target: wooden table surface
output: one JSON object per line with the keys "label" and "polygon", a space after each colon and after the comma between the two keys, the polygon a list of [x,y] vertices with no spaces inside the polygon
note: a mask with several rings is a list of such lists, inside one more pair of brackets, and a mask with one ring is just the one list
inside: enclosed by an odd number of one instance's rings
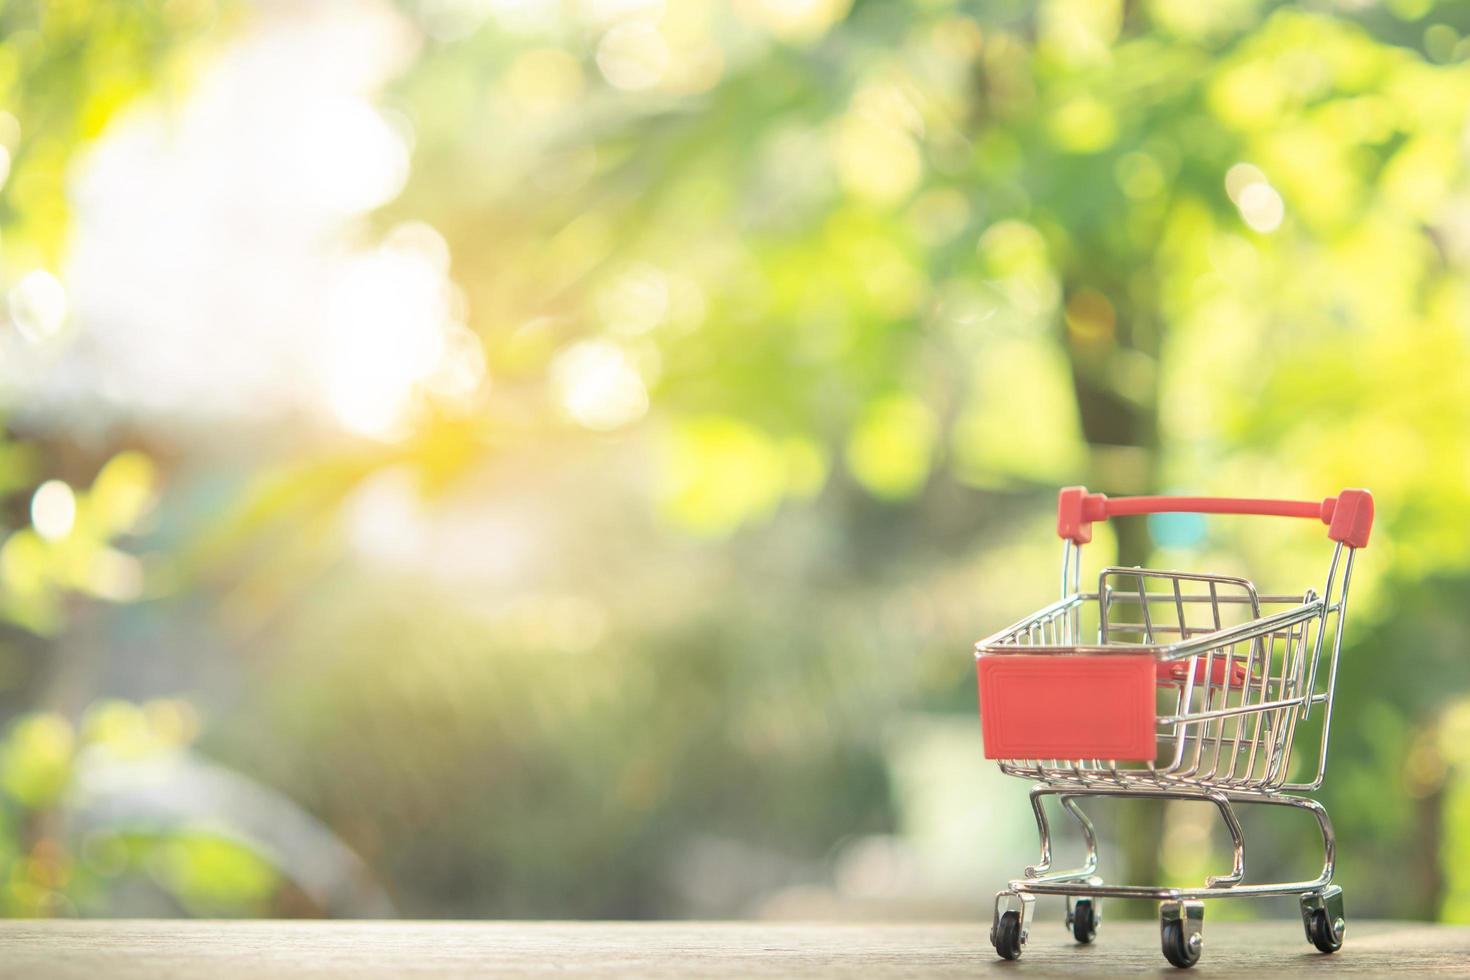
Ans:
{"label": "wooden table surface", "polygon": [[[1161,957],[1156,923],[1104,922],[1097,943],[1083,948],[1068,942],[1060,922],[1038,921],[1021,960],[1009,964],[995,958],[987,940],[988,923],[912,924],[428,922],[0,920],[0,977],[49,978],[253,978],[599,975],[653,977],[698,976],[767,977],[1077,976],[1175,973]],[[1212,923],[1206,918],[1204,954],[1193,975],[1373,975],[1431,973],[1470,976],[1470,928],[1408,923],[1350,922],[1344,950],[1326,957],[1308,946],[1299,924],[1287,921]]]}

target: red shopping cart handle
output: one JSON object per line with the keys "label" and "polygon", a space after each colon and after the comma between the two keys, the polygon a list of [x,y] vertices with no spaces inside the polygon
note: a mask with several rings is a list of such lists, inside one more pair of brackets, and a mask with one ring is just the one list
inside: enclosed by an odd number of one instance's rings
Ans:
{"label": "red shopping cart handle", "polygon": [[1110,498],[1100,493],[1090,493],[1082,486],[1060,490],[1057,527],[1059,536],[1081,546],[1092,540],[1092,523],[1113,517],[1173,512],[1278,516],[1320,519],[1328,528],[1328,538],[1354,548],[1366,547],[1375,513],[1372,495],[1365,489],[1347,489],[1320,502],[1242,498],[1167,496],[1147,496]]}

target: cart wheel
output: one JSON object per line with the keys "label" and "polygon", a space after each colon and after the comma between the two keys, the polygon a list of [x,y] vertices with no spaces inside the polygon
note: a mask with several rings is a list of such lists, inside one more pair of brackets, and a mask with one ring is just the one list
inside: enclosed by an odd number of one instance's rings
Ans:
{"label": "cart wheel", "polygon": [[1307,930],[1310,940],[1317,949],[1324,953],[1333,953],[1341,948],[1345,931],[1345,921],[1340,917],[1334,922],[1329,921],[1329,913],[1324,907],[1312,911]]}
{"label": "cart wheel", "polygon": [[1191,967],[1198,962],[1201,952],[1201,944],[1198,933],[1186,939],[1182,921],[1175,919],[1162,922],[1161,932],[1162,950],[1165,957],[1174,967],[1185,968]]}
{"label": "cart wheel", "polygon": [[1086,944],[1093,942],[1096,936],[1100,920],[1093,898],[1077,898],[1067,917],[1067,923],[1077,943]]}
{"label": "cart wheel", "polygon": [[1020,915],[1017,911],[1011,910],[1003,913],[992,932],[991,939],[997,953],[1001,957],[1008,960],[1016,960],[1021,954],[1022,948]]}

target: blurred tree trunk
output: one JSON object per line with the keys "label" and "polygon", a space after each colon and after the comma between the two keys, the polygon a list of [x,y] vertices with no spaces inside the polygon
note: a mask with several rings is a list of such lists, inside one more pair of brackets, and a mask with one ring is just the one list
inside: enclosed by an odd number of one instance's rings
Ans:
{"label": "blurred tree trunk", "polygon": [[1439,917],[1445,894],[1445,877],[1441,862],[1441,847],[1445,837],[1444,817],[1446,801],[1445,785],[1442,779],[1432,790],[1419,797],[1414,803],[1415,831],[1410,837],[1413,851],[1410,892],[1418,906],[1408,910],[1414,917],[1433,921]]}
{"label": "blurred tree trunk", "polygon": [[[1063,346],[1067,355],[1083,433],[1089,447],[1088,489],[1116,495],[1156,492],[1159,445],[1158,385],[1159,319],[1149,303],[1142,309],[1120,284],[1065,278],[1064,285]],[[1163,827],[1163,801],[1142,800],[1126,803],[1126,816],[1116,825],[1114,836],[1121,851],[1121,869],[1130,884],[1157,883],[1160,873],[1159,848]],[[1146,521],[1133,519],[1112,522],[1119,565],[1147,565],[1152,548]],[[1141,903],[1123,903],[1120,912],[1153,915],[1151,905],[1145,914]]]}

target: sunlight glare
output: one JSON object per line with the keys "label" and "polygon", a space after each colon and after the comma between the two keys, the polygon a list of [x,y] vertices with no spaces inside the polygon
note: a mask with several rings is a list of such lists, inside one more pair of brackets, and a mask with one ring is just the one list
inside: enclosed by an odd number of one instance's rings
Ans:
{"label": "sunlight glare", "polygon": [[1278,191],[1268,183],[1258,182],[1247,185],[1241,192],[1238,206],[1243,220],[1252,230],[1262,233],[1271,233],[1279,228],[1284,218],[1284,203]]}
{"label": "sunlight glare", "polygon": [[351,431],[378,438],[390,438],[400,433],[411,406],[415,387],[438,367],[445,349],[444,325],[447,318],[448,286],[434,258],[416,249],[388,247],[342,260],[330,284],[327,310],[326,399],[335,416]]}
{"label": "sunlight glare", "polygon": [[1245,188],[1253,184],[1268,182],[1265,174],[1261,169],[1250,163],[1241,162],[1230,167],[1225,176],[1225,185],[1228,195],[1233,203],[1239,204],[1241,195]]}
{"label": "sunlight glare", "polygon": [[30,508],[32,523],[37,533],[45,539],[55,541],[66,537],[74,526],[76,514],[76,500],[71,487],[61,480],[54,479],[46,481],[39,486],[32,497]]}
{"label": "sunlight glare", "polygon": [[669,61],[669,51],[666,41],[653,26],[640,22],[629,22],[613,27],[603,37],[597,48],[596,61],[604,77],[613,87],[629,91],[643,91],[656,86],[663,77]]}
{"label": "sunlight glare", "polygon": [[648,394],[642,378],[623,349],[614,343],[601,340],[587,340],[575,344],[558,354],[552,365],[552,378],[558,401],[569,416],[584,427],[599,431],[609,431],[635,421],[646,413],[649,405]]}
{"label": "sunlight glare", "polygon": [[68,308],[66,292],[59,280],[48,271],[37,269],[24,276],[8,293],[8,307],[11,319],[25,340],[33,344],[40,344],[55,336],[65,320]]}
{"label": "sunlight glare", "polygon": [[368,102],[356,97],[321,98],[304,113],[301,140],[309,149],[302,158],[311,185],[321,201],[333,210],[346,214],[364,213],[388,202],[397,196],[407,178],[409,170],[409,152],[403,137],[384,115]]}

